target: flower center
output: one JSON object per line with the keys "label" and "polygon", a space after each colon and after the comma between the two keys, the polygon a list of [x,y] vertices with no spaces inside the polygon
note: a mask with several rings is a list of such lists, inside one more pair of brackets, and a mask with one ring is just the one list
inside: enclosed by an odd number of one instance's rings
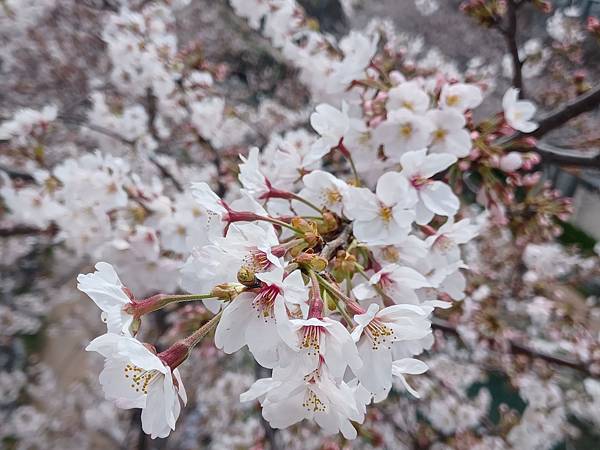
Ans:
{"label": "flower center", "polygon": [[309,356],[318,356],[320,351],[320,335],[321,327],[315,326],[305,326],[303,336],[301,347],[306,350]]}
{"label": "flower center", "polygon": [[377,350],[383,347],[387,346],[388,349],[392,349],[390,344],[394,341],[394,331],[380,320],[375,317],[367,326],[365,329],[365,332],[370,339],[372,344],[372,349]]}
{"label": "flower center", "polygon": [[434,245],[435,249],[443,253],[447,253],[448,251],[452,249],[454,242],[446,236],[444,235],[439,235],[434,242]]}
{"label": "flower center", "polygon": [[413,111],[414,109],[414,104],[411,102],[406,100],[401,103],[401,107],[403,107],[409,110]]}
{"label": "flower center", "polygon": [[384,205],[380,206],[379,214],[381,218],[385,223],[389,223],[391,220],[393,216],[392,208]]}
{"label": "flower center", "polygon": [[337,189],[333,188],[327,188],[329,189],[325,189],[323,194],[326,204],[330,205],[334,205],[339,203],[342,199],[342,195],[341,194]]}
{"label": "flower center", "polygon": [[460,98],[458,95],[448,95],[446,99],[446,104],[449,106],[455,106],[459,104]]}
{"label": "flower center", "polygon": [[268,260],[267,253],[257,248],[253,248],[255,249],[250,249],[249,253],[243,257],[242,267],[247,269],[255,273],[263,272],[271,269],[273,264]]}
{"label": "flower center", "polygon": [[382,256],[386,261],[397,262],[399,259],[400,255],[398,250],[393,246],[387,246],[382,249]]}
{"label": "flower center", "polygon": [[257,310],[258,316],[256,317],[263,317],[266,323],[268,320],[268,318],[274,318],[274,307],[275,301],[278,295],[281,294],[281,290],[278,286],[274,285],[268,285],[260,289],[260,290],[257,296],[253,299],[252,304],[253,309]]}
{"label": "flower center", "polygon": [[434,142],[438,142],[444,140],[448,133],[448,131],[442,128],[439,128],[433,132],[433,138]]}
{"label": "flower center", "polygon": [[403,137],[408,139],[408,138],[412,136],[413,132],[413,127],[411,123],[407,122],[400,125],[400,133]]}
{"label": "flower center", "polygon": [[130,387],[137,392],[141,392],[144,394],[148,394],[148,389],[153,382],[157,379],[160,372],[156,370],[147,371],[143,369],[132,364],[127,364],[124,369],[124,377],[129,380],[130,378],[131,382]]}
{"label": "flower center", "polygon": [[430,181],[428,178],[420,176],[421,175],[416,175],[412,177],[411,178],[411,182],[412,186],[418,189],[430,183]]}
{"label": "flower center", "polygon": [[327,405],[321,401],[317,394],[313,390],[309,388],[306,393],[304,401],[302,405],[307,411],[311,411],[315,413],[320,412],[327,412]]}

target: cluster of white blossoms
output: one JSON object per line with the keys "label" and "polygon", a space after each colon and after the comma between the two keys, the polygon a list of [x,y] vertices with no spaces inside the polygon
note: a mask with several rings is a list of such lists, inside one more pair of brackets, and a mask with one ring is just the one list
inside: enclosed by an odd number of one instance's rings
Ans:
{"label": "cluster of white blossoms", "polygon": [[[107,358],[101,380],[107,397],[123,408],[141,407],[143,430],[155,437],[164,437],[173,429],[186,393],[176,370],[199,340],[215,327],[215,345],[226,353],[234,353],[247,346],[257,363],[273,371],[270,378],[258,380],[240,399],[261,401],[264,418],[275,428],[285,428],[303,419],[312,419],[328,433],[340,432],[349,439],[357,436],[351,422],[363,422],[367,404],[387,398],[394,376],[416,397],[406,377],[426,372],[428,366],[414,357],[433,345],[430,316],[435,308],[447,308],[464,297],[465,279],[461,272],[465,267],[458,248],[475,236],[478,228],[467,219],[455,221],[461,202],[439,175],[470,152],[471,140],[464,114],[483,100],[478,86],[463,84],[445,85],[435,93],[426,91],[423,80],[399,80],[381,101],[380,119],[375,121],[365,100],[351,108],[344,102],[341,109],[320,103],[309,119],[319,138],[296,131],[262,153],[254,147],[239,165],[239,198],[221,199],[205,182],[193,183],[190,191],[206,221],[199,220],[206,242],[189,243],[194,249],[181,270],[181,285],[190,295],[159,294],[141,301],[122,285],[111,265],[99,262],[95,273],[79,277],[79,287],[101,307],[109,331],[88,346]],[[134,338],[142,316],[172,303],[202,299],[216,316],[190,336],[159,353]],[[329,154],[347,159],[331,166]]]}

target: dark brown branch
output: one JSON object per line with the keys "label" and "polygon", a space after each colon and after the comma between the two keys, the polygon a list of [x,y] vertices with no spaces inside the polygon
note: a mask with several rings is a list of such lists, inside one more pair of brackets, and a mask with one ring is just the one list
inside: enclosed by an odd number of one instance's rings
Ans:
{"label": "dark brown branch", "polygon": [[86,123],[84,118],[70,116],[60,115],[58,116],[58,119],[66,123],[70,123],[85,128],[89,129],[117,140],[126,145],[132,146],[135,145],[135,142],[126,138],[123,136],[107,128],[100,126],[92,124]]}
{"label": "dark brown branch", "polygon": [[50,236],[55,235],[57,231],[56,227],[52,226],[46,229],[22,225],[18,225],[13,227],[8,228],[4,228],[0,227],[0,237],[7,238],[5,237],[28,236],[33,236],[46,235]]}
{"label": "dark brown branch", "polygon": [[35,179],[31,174],[14,169],[12,169],[3,165],[0,165],[0,171],[5,172],[8,176],[9,178],[14,179],[20,179],[27,182],[35,182]]}
{"label": "dark brown branch", "polygon": [[149,159],[157,168],[163,177],[167,178],[171,181],[178,192],[183,192],[184,190],[182,185],[170,171],[155,158],[157,157],[150,155]]}
{"label": "dark brown branch", "polygon": [[[509,340],[510,351],[514,354],[523,354],[535,359],[541,359],[550,363],[574,369],[584,373],[590,376],[597,376],[591,372],[588,366],[578,361],[572,359],[554,355],[544,352],[538,351],[522,343],[513,340]],[[432,328],[457,335],[459,334],[455,326],[448,322],[440,319],[434,318],[432,321]]]}
{"label": "dark brown branch", "polygon": [[567,167],[576,167],[592,169],[600,169],[600,153],[589,156],[581,156],[554,151],[553,151],[551,147],[540,144],[535,150],[541,157],[543,163],[554,164]]}
{"label": "dark brown branch", "polygon": [[[160,138],[156,126],[156,118],[158,109],[157,106],[157,98],[150,86],[146,91],[146,109],[148,117],[147,125],[153,138],[158,142],[160,142]],[[160,172],[162,176],[170,180],[178,192],[183,192],[183,187],[173,174],[163,165],[159,162],[155,155],[150,155],[149,159],[157,168]]]}
{"label": "dark brown branch", "polygon": [[517,40],[517,9],[519,5],[513,0],[508,0],[507,5],[507,24],[505,28],[499,28],[504,37],[510,54],[512,59],[513,69],[512,85],[516,88],[520,90],[520,97],[524,99],[525,93],[523,83],[523,77],[522,72],[523,62],[520,58]]}
{"label": "dark brown branch", "polygon": [[576,98],[557,109],[552,112],[539,121],[539,125],[537,129],[527,135],[538,138],[555,129],[581,114],[592,110],[596,108],[600,105],[600,84],[584,94]]}

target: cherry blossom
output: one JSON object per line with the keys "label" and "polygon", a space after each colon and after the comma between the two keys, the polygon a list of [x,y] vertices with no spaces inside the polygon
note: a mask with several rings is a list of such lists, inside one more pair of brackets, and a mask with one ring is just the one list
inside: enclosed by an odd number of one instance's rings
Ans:
{"label": "cherry blossom", "polygon": [[350,188],[344,199],[344,213],[353,221],[353,228],[357,238],[362,241],[371,244],[392,244],[400,242],[406,237],[415,218],[414,207],[418,200],[416,195],[405,178],[398,173],[388,172],[380,177],[377,183],[376,194],[365,188]]}
{"label": "cherry blossom", "polygon": [[96,271],[93,273],[83,275],[79,275],[77,279],[78,283],[77,288],[89,296],[103,312],[105,316],[107,325],[108,332],[111,333],[130,335],[130,330],[134,318],[132,314],[126,312],[125,306],[131,303],[133,299],[131,293],[124,287],[119,278],[112,265],[104,262],[100,262],[95,265]]}
{"label": "cherry blossom", "polygon": [[440,181],[430,180],[434,175],[446,169],[456,161],[455,156],[448,154],[426,154],[426,149],[405,153],[401,158],[402,170],[401,174],[407,178],[411,186],[417,193],[419,200],[416,206],[416,223],[421,224],[428,224],[436,214],[450,217],[456,213],[460,205],[459,200],[448,185]]}
{"label": "cherry blossom", "polygon": [[502,103],[505,119],[509,125],[516,130],[528,133],[537,129],[537,123],[530,120],[535,114],[536,109],[534,104],[532,102],[524,100],[519,100],[519,90],[514,88],[509,88],[504,95]]}
{"label": "cherry blossom", "polygon": [[155,354],[134,338],[108,333],[97,338],[86,347],[86,351],[94,351],[100,353],[105,359],[104,368],[100,375],[100,379],[106,398],[113,401],[118,407],[126,409],[133,408],[142,408],[142,413],[141,417],[143,430],[153,438],[167,437],[174,428],[181,409],[180,399],[187,404],[187,396],[177,368],[172,370]]}

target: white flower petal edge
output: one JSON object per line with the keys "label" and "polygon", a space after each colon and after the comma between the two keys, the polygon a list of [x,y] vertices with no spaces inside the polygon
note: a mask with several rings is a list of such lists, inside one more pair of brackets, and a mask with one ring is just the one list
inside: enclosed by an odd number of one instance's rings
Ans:
{"label": "white flower petal edge", "polygon": [[123,310],[124,306],[131,302],[131,300],[124,290],[124,287],[112,265],[105,262],[99,262],[95,265],[96,271],[93,273],[78,275],[77,279],[78,283],[77,288],[88,295],[105,314],[102,316],[106,318],[108,332],[113,333],[130,335],[130,327],[134,317]]}
{"label": "white flower petal edge", "polygon": [[405,388],[416,398],[420,398],[419,393],[409,385],[404,376],[406,374],[414,375],[423,373],[428,370],[428,366],[426,364],[419,360],[411,358],[405,358],[403,359],[397,360],[392,363],[392,374],[398,377]]}

